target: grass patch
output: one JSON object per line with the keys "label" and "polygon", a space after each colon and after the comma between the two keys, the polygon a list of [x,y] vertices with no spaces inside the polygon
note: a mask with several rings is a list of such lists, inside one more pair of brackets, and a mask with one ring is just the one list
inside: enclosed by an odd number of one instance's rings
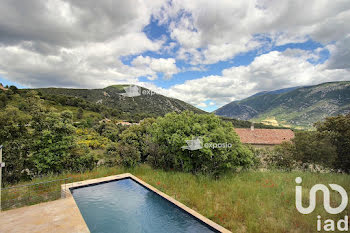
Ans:
{"label": "grass patch", "polygon": [[[303,178],[303,197],[305,201],[304,206],[308,206],[308,194],[311,187],[317,183],[326,184],[335,183],[340,185],[350,192],[350,176],[339,174],[321,174],[311,173],[270,171],[266,172],[250,171],[231,174],[227,174],[218,180],[205,176],[171,171],[155,170],[145,165],[131,169],[117,167],[109,168],[101,167],[89,172],[70,174],[54,175],[34,180],[30,183],[40,182],[71,177],[69,182],[73,182],[129,172],[193,209],[217,223],[234,232],[307,232],[316,232],[316,225],[317,215],[321,215],[323,219],[330,218],[334,220],[342,218],[350,213],[349,206],[342,214],[333,216],[326,213],[323,208],[323,197],[321,193],[317,196],[317,207],[311,215],[302,215],[295,209],[295,178],[299,176]],[[337,206],[340,202],[340,195],[333,191],[331,195],[332,207]],[[33,189],[30,196],[43,196],[39,192]],[[2,197],[6,199],[6,193],[3,193]],[[58,183],[55,188],[60,188]],[[51,197],[55,199],[60,197]]]}

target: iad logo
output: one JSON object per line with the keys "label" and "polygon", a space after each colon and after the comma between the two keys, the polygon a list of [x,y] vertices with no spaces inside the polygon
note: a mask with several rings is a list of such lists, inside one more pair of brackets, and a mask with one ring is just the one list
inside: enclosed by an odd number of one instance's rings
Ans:
{"label": "iad logo", "polygon": [[[316,193],[320,190],[323,194],[323,205],[325,210],[330,214],[338,214],[342,212],[346,209],[348,202],[348,197],[347,193],[344,188],[339,185],[335,184],[329,184],[331,189],[338,192],[341,196],[341,203],[338,207],[334,208],[330,206],[330,191],[328,187],[322,184],[315,184],[311,189],[309,193],[309,206],[305,208],[302,205],[302,186],[296,186],[296,207],[299,212],[303,214],[308,214],[312,213],[315,209],[316,205]],[[335,231],[336,228],[339,231],[348,231],[349,227],[349,223],[348,216],[346,216],[342,219],[338,220],[336,224],[333,219],[326,219],[322,225],[321,216],[317,216],[317,231],[322,231],[322,227],[324,231]],[[298,176],[295,180],[297,184],[302,184],[302,178]]]}
{"label": "iad logo", "polygon": [[[309,194],[310,196],[310,203],[308,207],[304,208],[302,205],[302,186],[296,186],[296,207],[299,212],[303,214],[309,214],[314,211],[314,210],[316,206],[316,193],[317,191],[321,191],[323,192],[324,202],[323,204],[326,211],[331,214],[338,214],[345,210],[347,206],[348,202],[348,197],[346,192],[342,186],[335,184],[329,184],[332,190],[339,192],[342,198],[342,201],[340,205],[336,208],[332,208],[330,205],[330,192],[327,186],[326,186],[322,184],[315,184],[311,189]],[[298,176],[295,180],[297,184],[301,184],[302,182],[302,178]]]}

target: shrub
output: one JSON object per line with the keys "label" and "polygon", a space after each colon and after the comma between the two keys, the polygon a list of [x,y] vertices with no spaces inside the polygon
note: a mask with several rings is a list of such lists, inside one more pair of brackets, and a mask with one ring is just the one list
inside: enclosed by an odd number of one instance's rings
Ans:
{"label": "shrub", "polygon": [[337,156],[336,147],[332,144],[330,139],[329,134],[325,133],[313,132],[308,131],[304,132],[297,132],[293,141],[294,145],[290,148],[286,147],[287,151],[289,149],[292,151],[294,159],[303,163],[308,163],[328,166],[333,167],[334,162]]}
{"label": "shrub", "polygon": [[101,136],[98,133],[91,129],[80,129],[80,128],[76,130],[76,134],[80,137],[79,138],[78,144],[82,144],[87,146],[91,148],[92,149],[104,149],[109,142],[108,138]]}
{"label": "shrub", "polygon": [[127,129],[127,126],[119,125],[117,125],[113,123],[101,123],[103,124],[99,124],[96,128],[96,130],[101,136],[105,137],[114,142],[117,142],[119,139],[120,141],[120,135],[123,131]]}
{"label": "shrub", "polygon": [[339,115],[340,116],[326,118],[325,122],[320,122],[315,124],[317,131],[323,134],[328,135],[332,144],[335,146],[337,154],[336,158],[334,162],[334,168],[342,170],[350,174],[350,114],[346,115],[347,116]]}
{"label": "shrub", "polygon": [[44,123],[38,127],[35,128],[35,133],[38,137],[33,141],[32,150],[33,151],[30,159],[33,164],[35,174],[59,173],[65,170],[71,170],[80,171],[86,169],[90,169],[94,167],[96,162],[93,154],[89,153],[89,150],[87,146],[77,144],[73,135],[75,129],[72,125],[73,114],[69,111],[65,111],[60,114],[51,112],[46,115]]}
{"label": "shrub", "polygon": [[87,146],[83,145],[77,145],[72,148],[70,152],[70,156],[68,157],[67,158],[65,166],[65,169],[69,170],[74,171],[82,172],[86,170],[90,170],[96,167],[97,160],[95,155],[91,152]]}
{"label": "shrub", "polygon": [[110,143],[107,147],[104,153],[104,161],[107,166],[113,166],[121,164],[121,158],[118,149],[118,144],[116,143]]}
{"label": "shrub", "polygon": [[132,145],[127,144],[123,144],[119,143],[117,146],[117,157],[121,158],[120,159],[120,163],[125,166],[128,167],[134,167],[138,165],[140,163],[141,159],[140,152]]}
{"label": "shrub", "polygon": [[266,168],[271,168],[284,170],[301,169],[305,170],[310,167],[327,167],[332,168],[337,155],[335,146],[331,144],[330,139],[327,135],[323,133],[306,131],[307,132],[297,132],[294,139],[290,142],[285,142],[280,145],[276,146],[273,150],[263,149],[256,150],[255,154],[258,154],[262,160],[263,164]]}
{"label": "shrub", "polygon": [[[228,170],[233,170],[239,167],[249,167],[253,165],[253,154],[248,148],[241,144],[238,136],[235,132],[231,123],[223,121],[213,114],[195,114],[192,112],[186,111],[180,114],[174,113],[167,114],[163,117],[158,118],[154,124],[149,129],[152,143],[148,144],[148,162],[155,167],[159,167],[167,169],[173,169],[195,173],[204,173],[217,175]],[[186,141],[197,137],[201,137],[202,142],[202,146],[208,143],[227,143],[232,145],[232,147],[211,148],[206,147],[196,150],[188,150],[183,148],[186,146]]]}
{"label": "shrub", "polygon": [[148,154],[148,146],[151,141],[150,130],[152,126],[152,125],[156,120],[153,118],[147,118],[140,123],[140,125],[133,125],[131,126],[120,134],[120,142],[124,144],[132,145],[136,150],[140,152],[141,158],[140,156],[141,162],[145,162],[147,160]]}
{"label": "shrub", "polygon": [[263,162],[266,167],[266,168],[273,169],[277,169],[281,170],[290,171],[296,167],[294,144],[287,142],[285,142],[278,146],[277,146],[272,150],[266,149],[260,152],[263,154]]}

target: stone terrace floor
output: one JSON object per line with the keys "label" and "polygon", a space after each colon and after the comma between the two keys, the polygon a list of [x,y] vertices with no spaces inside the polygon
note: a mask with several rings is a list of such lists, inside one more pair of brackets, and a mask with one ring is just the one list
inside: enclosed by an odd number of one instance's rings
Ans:
{"label": "stone terrace floor", "polygon": [[58,200],[20,208],[6,211],[0,212],[0,233],[71,233],[86,233],[90,232],[72,196],[67,198]]}

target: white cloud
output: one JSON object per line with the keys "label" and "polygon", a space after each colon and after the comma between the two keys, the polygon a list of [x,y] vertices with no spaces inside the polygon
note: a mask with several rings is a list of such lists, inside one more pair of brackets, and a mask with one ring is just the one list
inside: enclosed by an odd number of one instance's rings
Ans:
{"label": "white cloud", "polygon": [[291,43],[303,42],[310,38],[325,44],[340,39],[350,31],[350,24],[345,23],[350,21],[350,1],[344,0],[311,0],[306,2],[302,0],[281,1],[277,0],[262,0],[212,1],[200,0],[196,1],[174,0],[159,11],[157,15],[161,22],[166,22],[170,24],[171,37],[179,43],[182,48],[178,54],[178,58],[196,64],[212,64],[232,58],[236,55],[267,44],[257,39],[255,35],[264,35],[271,38],[273,43],[280,45]]}
{"label": "white cloud", "polygon": [[164,40],[152,41],[141,30],[148,24],[153,11],[160,6],[161,1],[153,1],[149,3],[140,0],[114,1],[96,1],[92,0],[80,1],[53,0],[47,1],[32,1],[18,2],[5,0],[0,2],[0,73],[4,78],[30,87],[53,86],[78,87],[103,87],[110,84],[121,83],[136,83],[139,76],[148,75],[154,71],[148,72],[139,68],[125,65],[121,62],[121,57],[131,55],[139,54],[146,51],[156,51],[161,50]]}
{"label": "white cloud", "polygon": [[198,104],[197,107],[204,108],[208,107],[207,106],[207,104],[203,102],[202,102]]}
{"label": "white cloud", "polygon": [[275,51],[256,57],[254,61],[248,66],[231,67],[222,71],[222,75],[204,77],[192,80],[188,80],[184,83],[173,86],[168,91],[168,95],[178,98],[197,106],[202,107],[206,107],[203,103],[208,100],[212,100],[216,105],[220,106],[229,102],[245,98],[261,91],[272,90],[295,86],[299,86],[315,84],[331,81],[350,80],[350,72],[345,70],[337,69],[328,69],[326,64],[322,64],[316,65],[310,64],[307,60],[315,57],[317,54],[296,49],[289,49],[284,52]]}
{"label": "white cloud", "polygon": [[137,56],[132,62],[133,65],[138,68],[142,69],[146,69],[148,72],[151,80],[153,80],[157,78],[157,72],[165,73],[164,74],[164,75],[166,79],[170,79],[171,78],[173,74],[175,74],[179,72],[179,70],[176,66],[176,61],[174,58],[170,58],[164,59],[166,58],[162,58],[156,59],[158,58],[152,58],[148,56],[145,57],[141,56]]}
{"label": "white cloud", "polygon": [[331,56],[329,61],[327,61],[328,68],[333,69],[345,69],[350,70],[350,32],[346,37],[340,40],[334,45],[327,46],[331,53]]}

